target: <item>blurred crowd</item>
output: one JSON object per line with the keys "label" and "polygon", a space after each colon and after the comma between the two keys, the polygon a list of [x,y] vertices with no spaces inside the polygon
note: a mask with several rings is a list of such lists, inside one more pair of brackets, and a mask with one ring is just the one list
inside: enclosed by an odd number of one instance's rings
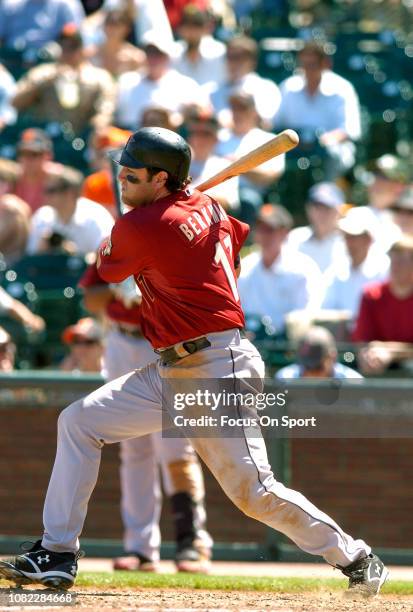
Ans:
{"label": "blurred crowd", "polygon": [[[364,375],[407,372],[413,356],[413,183],[409,136],[395,144],[386,140],[390,123],[399,128],[398,102],[403,98],[405,118],[411,104],[408,85],[398,80],[398,95],[390,96],[383,65],[385,41],[403,41],[403,54],[410,58],[408,26],[413,10],[408,2],[299,2],[255,0],[44,0],[3,0],[0,4],[0,322],[0,370],[18,367],[58,367],[68,371],[99,371],[102,367],[105,334],[115,321],[119,331],[132,336],[139,324],[130,326],[140,297],[130,283],[103,288],[98,278],[90,282],[96,249],[108,234],[119,212],[116,173],[106,153],[124,145],[131,132],[143,126],[160,126],[175,130],[186,137],[192,149],[191,177],[193,187],[287,127],[301,135],[297,150],[267,162],[239,178],[227,181],[209,192],[233,215],[251,224],[251,235],[243,257],[239,290],[247,321],[246,332],[261,347],[270,365],[286,365],[286,371],[276,376],[354,376],[354,367]],[[371,89],[371,110],[360,84],[360,69],[382,87],[386,96],[382,137],[376,149],[372,145],[376,89]],[[372,42],[368,50],[334,63],[342,52],[340,34],[349,35],[349,23],[362,42]],[[113,315],[120,302],[123,315]],[[354,72],[339,68],[348,64]]]}

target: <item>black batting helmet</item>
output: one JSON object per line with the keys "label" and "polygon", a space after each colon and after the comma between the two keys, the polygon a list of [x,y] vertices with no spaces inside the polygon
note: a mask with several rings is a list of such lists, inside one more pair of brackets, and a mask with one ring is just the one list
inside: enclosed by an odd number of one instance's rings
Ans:
{"label": "black batting helmet", "polygon": [[184,181],[188,176],[191,157],[190,147],[184,139],[176,133],[170,130],[159,127],[144,127],[135,132],[129,139],[124,148],[116,152],[112,155],[112,159],[121,165],[131,168],[139,168],[152,167],[159,168],[169,173],[169,175],[178,181]]}

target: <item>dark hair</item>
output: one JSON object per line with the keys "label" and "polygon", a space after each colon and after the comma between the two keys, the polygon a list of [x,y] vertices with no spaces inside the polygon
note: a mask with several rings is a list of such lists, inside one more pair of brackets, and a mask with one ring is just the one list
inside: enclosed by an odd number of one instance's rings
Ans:
{"label": "dark hair", "polygon": [[298,52],[299,57],[305,54],[312,54],[317,56],[320,62],[321,62],[327,58],[330,58],[326,52],[325,43],[320,42],[318,41],[312,40],[305,43],[303,47]]}
{"label": "dark hair", "polygon": [[[187,177],[185,180],[180,180],[173,176],[167,172],[168,176],[165,185],[169,192],[173,193],[181,190],[185,188],[191,181],[191,177]],[[152,180],[153,176],[164,170],[158,167],[148,167],[146,168],[149,180]]]}

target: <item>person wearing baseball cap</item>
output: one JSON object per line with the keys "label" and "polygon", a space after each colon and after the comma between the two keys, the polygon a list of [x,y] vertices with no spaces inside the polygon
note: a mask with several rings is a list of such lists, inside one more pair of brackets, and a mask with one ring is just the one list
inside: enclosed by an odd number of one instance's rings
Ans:
{"label": "person wearing baseball cap", "polygon": [[371,374],[381,374],[392,364],[401,364],[405,358],[411,359],[411,346],[413,342],[412,310],[413,306],[413,236],[408,234],[402,234],[392,246],[389,252],[390,260],[390,269],[389,278],[382,282],[371,284],[364,289],[355,328],[352,335],[352,341],[367,344],[361,350],[359,356],[362,371]]}
{"label": "person wearing baseball cap", "polygon": [[38,128],[28,128],[21,133],[16,146],[16,151],[18,167],[18,175],[13,185],[10,185],[9,191],[13,193],[29,204],[32,212],[34,212],[44,204],[46,200],[46,185],[49,174],[62,166],[53,162],[53,146],[52,141],[48,134],[45,130]]}
{"label": "person wearing baseball cap", "polygon": [[311,310],[319,304],[319,289],[321,282],[321,276],[314,262],[307,256],[297,251],[292,251],[287,244],[287,238],[293,223],[292,215],[282,206],[273,204],[266,204],[259,210],[255,230],[255,243],[261,250],[250,253],[242,260],[241,273],[238,283],[242,306],[247,316],[269,317],[277,333],[283,333],[285,329],[285,316],[295,310]]}
{"label": "person wearing baseball cap", "polygon": [[309,190],[305,207],[307,217],[310,225],[294,229],[289,236],[289,243],[291,247],[311,257],[318,266],[321,272],[327,277],[332,269],[341,263],[345,258],[345,247],[343,238],[338,228],[338,221],[341,215],[341,209],[345,203],[344,192],[333,182],[321,182],[312,186]]}
{"label": "person wearing baseball cap", "polygon": [[362,378],[362,376],[355,370],[338,362],[336,357],[338,356],[336,343],[333,335],[329,330],[321,326],[311,326],[303,336],[299,340],[296,353],[296,362],[288,366],[282,368],[276,372],[275,377],[277,379],[287,380],[293,378],[337,378],[341,379],[346,378]]}
{"label": "person wearing baseball cap", "polygon": [[404,189],[394,203],[390,208],[393,214],[393,220],[396,226],[400,229],[401,233],[413,234],[413,187],[410,185]]}
{"label": "person wearing baseball cap", "polygon": [[68,327],[63,331],[62,340],[69,348],[69,353],[60,365],[60,369],[64,371],[95,372],[100,372],[102,366],[101,362],[103,353],[103,331],[99,323],[94,319],[90,317],[86,317],[78,320],[78,322]]}
{"label": "person wearing baseball cap", "polygon": [[344,238],[347,256],[335,270],[328,285],[322,307],[327,309],[348,311],[352,321],[357,316],[363,289],[369,283],[382,281],[388,277],[390,263],[389,258],[379,244],[375,242],[375,233],[377,229],[377,219],[368,207],[356,207],[351,209],[337,224]]}
{"label": "person wearing baseball cap", "polygon": [[356,170],[356,174],[366,186],[367,192],[368,207],[376,217],[377,225],[376,241],[380,242],[384,250],[388,250],[398,237],[400,233],[396,224],[391,210],[398,200],[408,185],[413,176],[410,161],[391,154],[385,154],[374,160],[368,162],[364,168]]}

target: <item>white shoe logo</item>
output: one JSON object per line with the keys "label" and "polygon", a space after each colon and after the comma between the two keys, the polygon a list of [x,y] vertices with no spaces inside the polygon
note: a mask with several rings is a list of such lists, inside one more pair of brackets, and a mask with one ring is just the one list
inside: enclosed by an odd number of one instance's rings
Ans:
{"label": "white shoe logo", "polygon": [[72,575],[76,575],[76,565],[72,565],[71,572]]}
{"label": "white shoe logo", "polygon": [[51,560],[50,559],[49,555],[45,555],[45,557],[38,556],[37,559],[37,561],[39,565],[42,564],[43,561],[47,563]]}
{"label": "white shoe logo", "polygon": [[380,565],[377,563],[375,567],[375,570],[378,575],[380,575],[381,571]]}

